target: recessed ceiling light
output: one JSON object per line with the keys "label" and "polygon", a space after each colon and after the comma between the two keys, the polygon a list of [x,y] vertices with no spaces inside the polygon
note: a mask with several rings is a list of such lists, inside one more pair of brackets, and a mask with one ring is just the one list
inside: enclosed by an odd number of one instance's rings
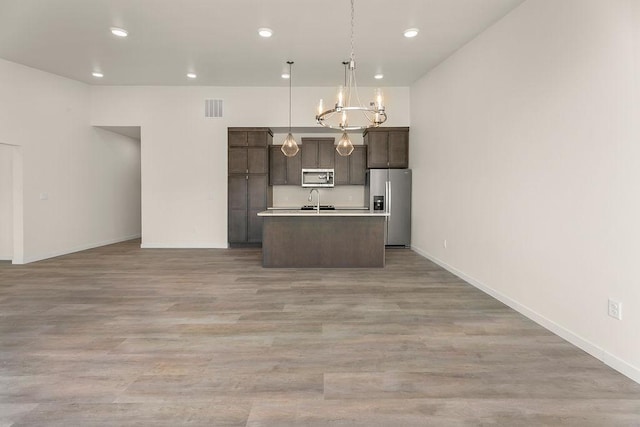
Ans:
{"label": "recessed ceiling light", "polygon": [[100,78],[104,77],[103,73],[99,72],[93,72],[92,75],[93,77]]}
{"label": "recessed ceiling light", "polygon": [[128,33],[127,31],[121,28],[115,27],[111,27],[110,30],[113,35],[120,37],[127,37]]}
{"label": "recessed ceiling light", "polygon": [[379,74],[375,74],[374,77],[374,78],[380,80],[378,79],[383,79],[384,75],[380,73]]}
{"label": "recessed ceiling light", "polygon": [[271,29],[267,28],[259,28],[258,33],[261,37],[268,38],[272,36],[273,35],[273,31]]}
{"label": "recessed ceiling light", "polygon": [[186,76],[191,79],[193,79],[197,78],[197,75],[194,73],[187,73],[187,75]]}
{"label": "recessed ceiling light", "polygon": [[404,31],[404,36],[407,38],[411,38],[416,37],[419,31],[419,30],[415,28],[411,28]]}
{"label": "recessed ceiling light", "polygon": [[281,74],[281,77],[284,79],[288,79],[290,78],[290,74],[287,72],[285,72]]}

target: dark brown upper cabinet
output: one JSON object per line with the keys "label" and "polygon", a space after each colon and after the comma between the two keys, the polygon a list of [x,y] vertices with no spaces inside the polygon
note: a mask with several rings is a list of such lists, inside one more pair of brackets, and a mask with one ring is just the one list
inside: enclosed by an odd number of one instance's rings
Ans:
{"label": "dark brown upper cabinet", "polygon": [[336,151],[335,156],[335,185],[365,185],[366,165],[366,159],[367,147],[362,145],[356,145],[353,152],[348,156],[340,156]]}
{"label": "dark brown upper cabinet", "polygon": [[335,168],[335,162],[334,149],[335,138],[301,138],[301,158],[302,168],[306,169],[309,168]]}
{"label": "dark brown upper cabinet", "polygon": [[230,127],[228,130],[228,147],[264,147],[269,145],[272,143],[273,133],[269,128],[244,128]]}
{"label": "dark brown upper cabinet", "polygon": [[270,150],[269,179],[269,185],[301,185],[301,154],[291,157],[287,157],[282,153],[280,145],[271,145]]}
{"label": "dark brown upper cabinet", "polygon": [[364,143],[367,147],[367,168],[408,168],[409,162],[409,127],[393,127],[385,128],[381,127],[366,129],[363,134],[364,138]]}
{"label": "dark brown upper cabinet", "polygon": [[267,174],[269,170],[269,166],[268,147],[271,143],[273,135],[270,129],[266,128],[229,128],[228,133],[228,174]]}

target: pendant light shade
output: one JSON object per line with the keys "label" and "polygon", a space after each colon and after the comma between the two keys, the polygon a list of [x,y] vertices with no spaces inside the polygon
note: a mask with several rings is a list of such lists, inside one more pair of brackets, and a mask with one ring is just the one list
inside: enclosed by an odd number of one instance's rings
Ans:
{"label": "pendant light shade", "polygon": [[292,157],[296,155],[298,153],[299,149],[298,145],[293,136],[290,132],[288,134],[285,139],[281,148],[281,150],[284,154],[284,155],[288,157]]}
{"label": "pendant light shade", "polygon": [[348,156],[353,152],[354,148],[354,147],[347,133],[345,132],[344,132],[341,137],[336,147],[336,150],[340,156]]}
{"label": "pendant light shade", "polygon": [[293,136],[291,132],[291,119],[292,101],[291,103],[292,94],[291,96],[292,90],[292,67],[293,61],[286,61],[289,66],[289,132],[284,141],[282,147],[281,145],[281,150],[286,157],[294,157],[298,153],[299,149],[298,145]]}

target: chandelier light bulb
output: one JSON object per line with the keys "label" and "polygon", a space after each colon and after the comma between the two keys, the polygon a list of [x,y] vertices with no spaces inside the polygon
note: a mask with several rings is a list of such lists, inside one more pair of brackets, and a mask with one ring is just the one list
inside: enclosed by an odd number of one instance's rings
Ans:
{"label": "chandelier light bulb", "polygon": [[378,87],[375,91],[375,98],[376,108],[379,110],[384,109],[383,97],[383,93],[381,89],[379,88]]}

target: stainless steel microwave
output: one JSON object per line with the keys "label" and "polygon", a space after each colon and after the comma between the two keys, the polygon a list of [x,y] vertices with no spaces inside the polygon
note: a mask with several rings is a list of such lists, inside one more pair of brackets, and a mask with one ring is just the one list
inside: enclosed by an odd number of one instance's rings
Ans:
{"label": "stainless steel microwave", "polygon": [[302,187],[334,187],[334,169],[302,169]]}

